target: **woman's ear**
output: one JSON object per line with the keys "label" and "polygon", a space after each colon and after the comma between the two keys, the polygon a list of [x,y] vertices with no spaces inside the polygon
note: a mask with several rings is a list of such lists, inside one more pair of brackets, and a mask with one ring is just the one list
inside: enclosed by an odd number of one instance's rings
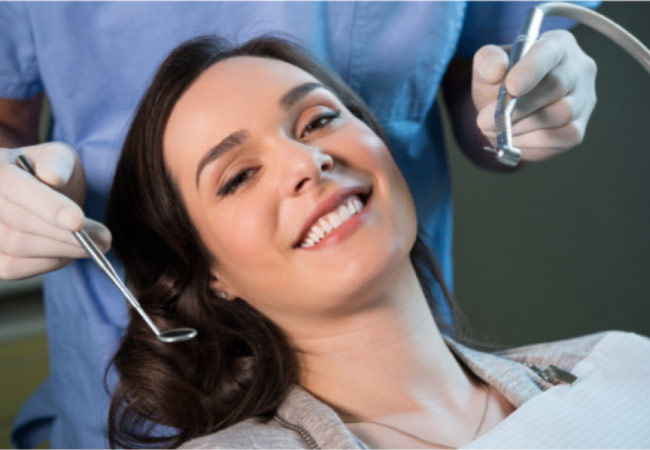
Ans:
{"label": "woman's ear", "polygon": [[227,288],[219,277],[213,273],[210,280],[210,288],[219,299],[228,300],[233,300],[237,296],[230,295]]}

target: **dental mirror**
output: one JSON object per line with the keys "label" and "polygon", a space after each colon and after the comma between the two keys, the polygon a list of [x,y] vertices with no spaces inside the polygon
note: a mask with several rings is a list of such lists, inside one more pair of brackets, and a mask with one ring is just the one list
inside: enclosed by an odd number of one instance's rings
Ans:
{"label": "dental mirror", "polygon": [[197,334],[197,330],[190,328],[178,328],[161,332],[157,337],[160,341],[170,343],[174,342],[178,342],[188,340],[194,338]]}

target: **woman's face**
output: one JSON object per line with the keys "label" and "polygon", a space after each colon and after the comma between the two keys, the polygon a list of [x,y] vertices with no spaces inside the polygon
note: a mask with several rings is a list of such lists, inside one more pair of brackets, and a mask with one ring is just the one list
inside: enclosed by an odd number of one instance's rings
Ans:
{"label": "woman's face", "polygon": [[[164,132],[164,156],[167,169],[179,189],[191,220],[214,260],[212,271],[216,279],[212,288],[227,291],[229,298],[240,297],[282,326],[296,319],[339,314],[378,297],[395,268],[407,261],[417,233],[416,216],[411,194],[387,147],[369,127],[352,115],[334,95],[311,75],[292,65],[278,60],[253,57],[233,57],[211,66],[192,84],[175,105]],[[349,218],[337,212],[341,204],[362,210]],[[312,230],[312,241],[304,243],[304,230]],[[323,238],[313,246],[314,234]]]}

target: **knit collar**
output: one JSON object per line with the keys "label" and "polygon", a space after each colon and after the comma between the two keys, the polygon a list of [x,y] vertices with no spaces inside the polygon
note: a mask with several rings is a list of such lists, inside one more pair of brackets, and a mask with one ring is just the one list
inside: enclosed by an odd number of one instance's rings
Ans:
{"label": "knit collar", "polygon": [[[299,385],[295,385],[289,392],[285,400],[277,411],[278,421],[293,425],[315,448],[369,448],[349,430],[335,411]],[[502,394],[516,409],[529,399],[543,391],[547,385],[539,383],[539,379],[527,367],[520,363],[505,357],[472,349],[461,344],[446,336],[443,336],[448,347],[473,373]]]}

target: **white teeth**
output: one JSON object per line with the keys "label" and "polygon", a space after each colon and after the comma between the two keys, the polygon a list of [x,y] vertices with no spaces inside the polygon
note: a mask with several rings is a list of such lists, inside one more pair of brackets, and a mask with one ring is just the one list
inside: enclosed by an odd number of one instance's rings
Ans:
{"label": "white teeth", "polygon": [[340,226],[343,222],[344,221],[338,213],[334,212],[328,215],[328,218],[333,227],[336,228]]}
{"label": "white teeth", "polygon": [[354,207],[356,212],[360,212],[363,208],[364,206],[362,201],[356,196],[355,195],[352,199]]}
{"label": "white teeth", "polygon": [[312,227],[311,232],[316,234],[318,238],[319,239],[323,238],[325,234],[325,231],[320,227],[319,226],[318,222],[317,224]]}
{"label": "white teeth", "polygon": [[341,216],[338,212],[331,212],[327,217],[334,228],[336,228],[340,227],[343,222],[343,218]]}
{"label": "white teeth", "polygon": [[319,224],[322,228],[324,232],[324,234],[326,234],[333,230],[334,228],[325,218],[321,218],[318,222],[318,226]]}
{"label": "white teeth", "polygon": [[338,213],[343,222],[350,218],[352,214],[350,212],[347,207],[343,203],[338,209]]}
{"label": "white teeth", "polygon": [[348,199],[334,211],[327,214],[320,218],[317,222],[309,231],[307,237],[300,246],[303,248],[311,247],[317,243],[334,229],[338,227],[352,216],[358,213],[363,209],[364,205],[357,195],[346,198]]}

